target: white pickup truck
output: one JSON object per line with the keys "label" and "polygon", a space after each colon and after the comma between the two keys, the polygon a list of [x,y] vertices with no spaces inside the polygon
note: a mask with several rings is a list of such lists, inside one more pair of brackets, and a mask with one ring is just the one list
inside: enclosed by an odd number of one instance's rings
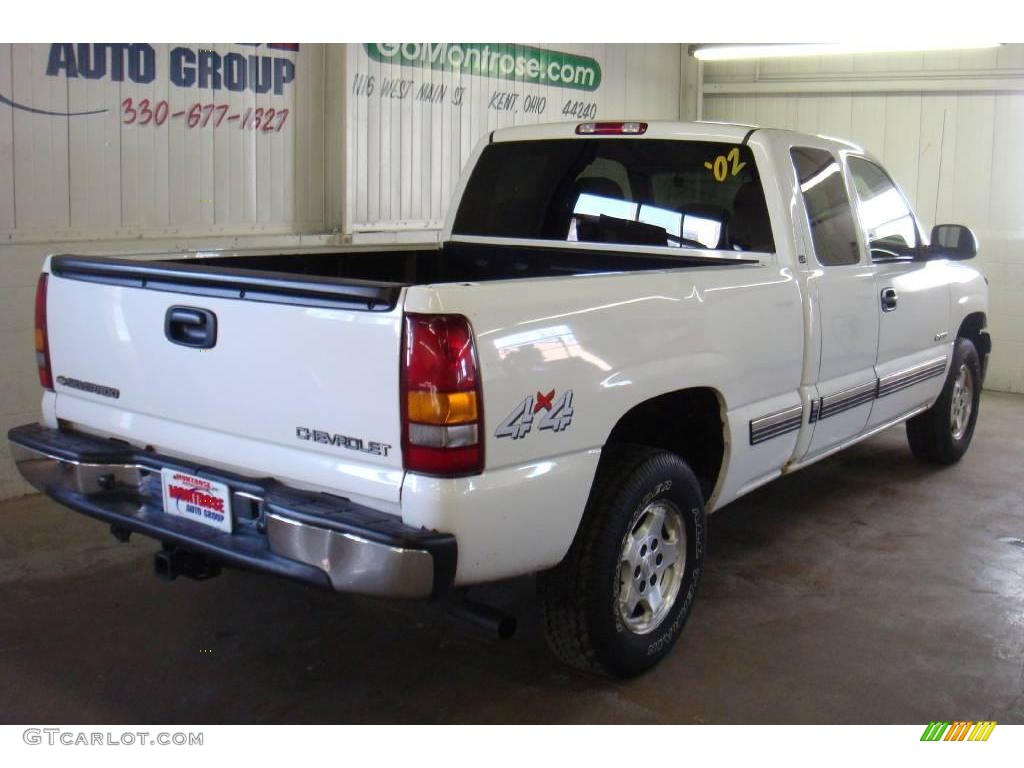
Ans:
{"label": "white pickup truck", "polygon": [[433,598],[469,585],[538,572],[543,623],[554,653],[570,664],[622,676],[640,673],[668,654],[690,612],[706,558],[706,515],[762,485],[902,421],[915,455],[941,465],[957,461],[971,442],[988,353],[986,280],[961,261],[976,255],[976,239],[965,226],[939,225],[927,241],[905,197],[877,161],[850,143],[785,131],[709,123],[601,122],[497,130],[481,143],[461,182],[439,247],[182,257],[146,261],[66,255],[47,258],[39,284],[36,317],[43,422],[13,429],[9,437],[23,476],[60,503],[110,524],[121,539],[134,532],[163,541],[156,568],[165,575],[210,576],[223,564],[286,576],[348,593]]}

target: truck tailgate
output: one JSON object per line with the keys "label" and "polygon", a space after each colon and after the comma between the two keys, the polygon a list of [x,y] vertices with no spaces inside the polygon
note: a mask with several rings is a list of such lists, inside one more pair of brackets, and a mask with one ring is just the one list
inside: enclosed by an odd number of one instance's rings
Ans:
{"label": "truck tailgate", "polygon": [[[348,284],[323,278],[312,281],[274,280],[273,275],[179,264],[53,257],[47,297],[50,351],[55,382],[57,416],[90,430],[218,466],[255,471],[300,486],[397,503],[401,481],[399,367],[401,323],[400,288]],[[214,343],[206,349],[187,345],[189,329],[167,326],[170,309],[184,307],[186,319],[198,310],[216,326]],[[223,456],[226,446],[240,453]]]}

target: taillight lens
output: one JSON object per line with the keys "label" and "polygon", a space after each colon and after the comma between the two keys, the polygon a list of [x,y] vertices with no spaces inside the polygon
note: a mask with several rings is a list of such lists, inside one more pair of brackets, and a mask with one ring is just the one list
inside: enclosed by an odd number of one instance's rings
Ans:
{"label": "taillight lens", "polygon": [[474,337],[469,321],[461,315],[407,314],[404,319],[402,370],[403,455],[405,468],[409,471],[438,476],[452,477],[479,473],[483,468],[483,419],[478,365]]}
{"label": "taillight lens", "polygon": [[48,339],[46,306],[47,302],[47,295],[48,275],[44,272],[39,278],[37,285],[35,304],[35,349],[39,380],[42,387],[49,390],[53,390],[53,379],[51,370]]}

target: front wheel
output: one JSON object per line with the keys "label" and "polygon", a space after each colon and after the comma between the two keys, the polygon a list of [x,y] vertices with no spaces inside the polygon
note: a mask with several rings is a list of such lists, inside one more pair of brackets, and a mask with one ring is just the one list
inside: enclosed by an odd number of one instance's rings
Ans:
{"label": "front wheel", "polygon": [[538,577],[543,621],[549,645],[559,660],[578,668],[624,677],[637,675],[658,663],[676,642],[689,615],[703,568],[706,545],[706,526],[700,485],[686,463],[673,453],[637,446],[610,446],[605,449],[590,498],[574,542],[562,563]]}
{"label": "front wheel", "polygon": [[906,429],[909,443],[913,454],[922,460],[941,465],[950,465],[959,461],[969,447],[978,417],[981,385],[981,366],[977,351],[970,339],[958,338],[954,346],[952,361],[943,390],[931,408],[907,421]]}

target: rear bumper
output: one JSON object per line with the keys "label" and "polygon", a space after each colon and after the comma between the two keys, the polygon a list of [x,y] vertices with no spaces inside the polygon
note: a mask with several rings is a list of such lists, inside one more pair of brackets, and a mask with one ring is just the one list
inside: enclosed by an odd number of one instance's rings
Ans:
{"label": "rear bumper", "polygon": [[[269,478],[253,479],[144,451],[121,442],[55,430],[33,424],[11,429],[8,436],[19,471],[30,484],[65,506],[108,523],[209,556],[228,565],[270,573],[345,592],[392,597],[435,597],[444,593],[453,583],[458,558],[455,536],[406,526],[398,518],[351,502],[343,498],[289,488]],[[159,471],[168,467],[229,485],[231,492],[234,531],[228,534],[163,512]]]}

